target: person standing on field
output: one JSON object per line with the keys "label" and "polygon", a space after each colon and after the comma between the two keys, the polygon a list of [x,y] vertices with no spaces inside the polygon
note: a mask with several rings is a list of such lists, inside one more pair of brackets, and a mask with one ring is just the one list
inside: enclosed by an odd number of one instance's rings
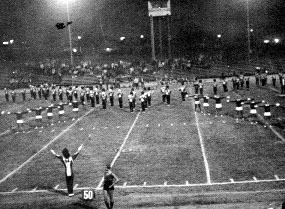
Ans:
{"label": "person standing on field", "polygon": [[62,151],[63,156],[57,155],[54,150],[50,150],[52,154],[56,156],[64,165],[65,167],[65,173],[67,188],[68,192],[68,196],[70,197],[74,196],[73,189],[74,174],[73,169],[73,162],[77,157],[83,146],[83,143],[78,149],[76,153],[75,153],[71,156],[67,148],[64,148]]}
{"label": "person standing on field", "polygon": [[111,171],[111,166],[107,164],[104,174],[103,188],[104,200],[105,204],[107,208],[108,209],[113,209],[114,203],[113,195],[114,191],[114,186],[119,180],[117,176]]}

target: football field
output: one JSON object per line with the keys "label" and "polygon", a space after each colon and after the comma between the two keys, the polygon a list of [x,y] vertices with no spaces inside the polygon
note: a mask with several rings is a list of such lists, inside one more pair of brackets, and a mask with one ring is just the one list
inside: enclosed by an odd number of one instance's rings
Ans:
{"label": "football field", "polygon": [[[225,194],[229,199],[221,201],[227,202],[236,201],[236,197],[230,192],[251,195],[263,192],[271,194],[270,200],[280,200],[280,195],[285,193],[285,134],[283,126],[273,125],[285,119],[284,109],[272,108],[272,126],[262,123],[262,108],[258,108],[260,122],[256,123],[246,120],[235,121],[235,104],[222,100],[223,107],[222,116],[215,116],[214,100],[210,100],[210,107],[207,113],[194,110],[194,101],[191,96],[182,102],[179,90],[180,84],[170,84],[172,92],[170,106],[162,102],[160,90],[155,88],[151,105],[145,112],[140,112],[140,104],[137,100],[137,107],[135,113],[130,113],[127,102],[126,96],[131,89],[124,89],[124,109],[119,109],[117,99],[114,107],[108,106],[105,112],[99,105],[95,108],[80,106],[79,120],[72,120],[72,111],[67,109],[66,122],[57,123],[57,114],[55,118],[55,125],[51,126],[46,122],[43,129],[34,129],[35,123],[33,119],[27,120],[24,132],[10,132],[0,136],[0,160],[2,167],[0,171],[0,208],[16,208],[25,204],[27,208],[34,206],[40,208],[73,208],[104,208],[101,192],[102,188],[102,178],[106,164],[112,164],[112,170],[120,179],[115,191],[115,204],[117,208],[143,208],[144,204],[139,205],[144,197],[150,201],[146,205],[154,206],[157,199],[153,201],[143,195],[150,194],[155,194],[161,197],[170,195],[195,194],[201,194],[200,199],[187,204],[195,204],[200,201],[206,201],[208,194]],[[66,188],[64,172],[64,167],[59,160],[50,153],[50,149],[54,149],[57,154],[61,154],[62,149],[67,147],[73,154],[81,144],[85,144],[74,164],[75,177],[74,182],[75,196],[71,198],[66,197]],[[226,93],[219,89],[220,94],[234,99],[239,96],[246,98],[253,97],[257,100],[264,100],[274,103],[278,102],[284,106],[284,99],[277,97],[275,92],[268,88],[255,88],[252,82],[250,90],[230,91]],[[86,204],[82,199],[82,190],[94,190],[97,198]],[[1,116],[1,129],[3,133],[9,129],[9,123],[13,120],[7,116]],[[17,104],[13,106],[2,103],[2,109],[15,108],[22,106],[30,106],[26,104]],[[211,83],[205,83],[204,92],[212,96],[212,88]],[[171,200],[173,204],[186,204],[182,199]],[[188,93],[193,93],[193,84],[188,84]],[[244,114],[246,118],[249,114],[249,108],[245,107]],[[163,205],[164,201],[158,201],[158,205]],[[73,206],[69,205],[69,201],[73,201]],[[139,198],[133,195],[141,195]]]}

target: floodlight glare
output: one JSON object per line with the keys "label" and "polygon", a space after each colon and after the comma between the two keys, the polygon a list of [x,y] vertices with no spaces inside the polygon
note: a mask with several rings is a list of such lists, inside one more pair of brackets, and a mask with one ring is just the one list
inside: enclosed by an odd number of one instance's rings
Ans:
{"label": "floodlight glare", "polygon": [[280,41],[280,39],[276,38],[274,40],[275,43],[279,43]]}

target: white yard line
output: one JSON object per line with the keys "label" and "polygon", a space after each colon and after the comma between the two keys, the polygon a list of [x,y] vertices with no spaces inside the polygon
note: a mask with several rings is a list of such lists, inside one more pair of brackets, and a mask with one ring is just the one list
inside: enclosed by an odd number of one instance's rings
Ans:
{"label": "white yard line", "polygon": [[[194,184],[190,184],[186,182],[186,184],[177,185],[173,184],[152,185],[148,185],[145,181],[143,185],[127,185],[127,181],[123,185],[117,186],[116,187],[116,188],[123,189],[128,189],[149,188],[171,188],[190,187],[217,186],[227,185],[248,184],[254,184],[270,182],[284,182],[285,180],[285,179],[278,179],[280,180],[272,179],[263,180],[252,180],[248,181],[220,182],[208,184],[209,183]],[[43,193],[50,192],[52,191],[46,190],[40,190],[35,189],[31,190],[23,190],[18,191],[15,189],[10,192],[0,192],[0,195],[16,194],[23,193]],[[232,193],[252,193],[265,192],[280,191],[285,192],[285,189],[277,190],[272,189],[274,190],[267,190],[251,191],[247,191],[219,192],[214,192],[215,194]],[[99,187],[95,188],[89,187],[77,187],[73,189],[76,190],[84,190],[89,189],[100,190],[103,188]],[[57,189],[59,188],[55,189],[61,191],[65,191],[68,189]],[[192,193],[196,195],[198,194],[196,193]]]}
{"label": "white yard line", "polygon": [[[121,153],[125,144],[126,144],[127,139],[128,139],[130,134],[138,119],[140,114],[140,112],[139,112],[136,117],[126,136],[122,144],[119,149],[119,150],[116,154],[110,165],[112,167],[114,164],[116,160],[117,160]],[[103,176],[97,187],[98,188],[100,188],[101,187],[104,180],[104,178]]]}
{"label": "white yard line", "polygon": [[[202,153],[204,161],[205,168],[207,181],[207,184],[211,184],[211,180],[209,166],[206,155],[206,153],[203,140],[201,133],[199,124],[198,119],[198,117],[196,111],[194,111],[195,117],[196,126],[198,131],[198,134],[200,142]],[[193,108],[195,108],[195,105],[192,99]],[[192,92],[191,93],[192,95]]]}
{"label": "white yard line", "polygon": [[91,112],[95,110],[93,109],[91,109],[77,120],[69,126],[58,135],[54,138],[48,143],[39,150],[38,152],[33,155],[18,167],[7,175],[2,179],[0,180],[0,184],[7,180],[10,177],[17,172],[23,167],[30,162],[40,153],[64,134],[71,128],[80,121],[80,120]]}

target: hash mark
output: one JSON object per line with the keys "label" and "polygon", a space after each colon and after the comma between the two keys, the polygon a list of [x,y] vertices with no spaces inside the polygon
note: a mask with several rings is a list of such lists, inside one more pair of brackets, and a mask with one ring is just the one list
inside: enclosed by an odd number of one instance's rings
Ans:
{"label": "hash mark", "polygon": [[19,188],[16,188],[11,191],[14,192]]}
{"label": "hash mark", "polygon": [[276,175],[274,175],[275,179],[278,180],[279,180],[279,177]]}

